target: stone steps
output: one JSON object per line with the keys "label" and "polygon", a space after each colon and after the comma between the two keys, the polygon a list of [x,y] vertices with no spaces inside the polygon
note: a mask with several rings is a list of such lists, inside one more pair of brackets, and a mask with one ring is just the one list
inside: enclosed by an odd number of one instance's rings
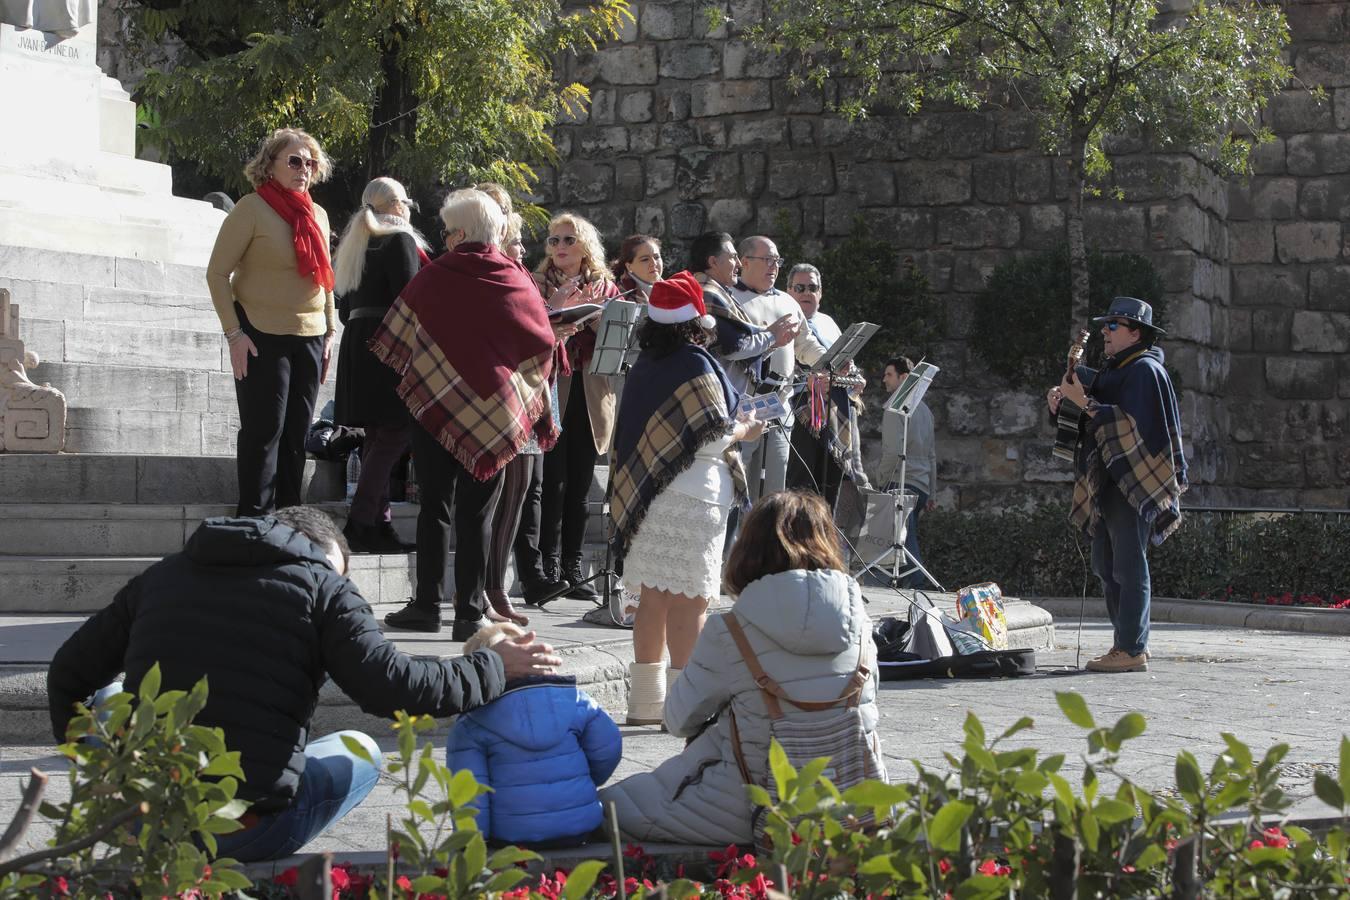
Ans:
{"label": "stone steps", "polygon": [[[0,278],[48,284],[76,285],[92,288],[111,288],[207,298],[205,268],[203,262],[193,263],[168,262],[138,257],[122,257],[30,248],[0,243]],[[15,301],[22,306],[24,298],[16,294]]]}
{"label": "stone steps", "polygon": [[[0,454],[0,497],[10,504],[208,504],[233,505],[237,500],[237,476],[234,456],[163,456],[110,454]],[[310,461],[306,465],[306,497],[312,502],[334,501],[345,496],[345,475],[340,465]]]}
{"label": "stone steps", "polygon": [[[79,555],[86,557],[156,557],[178,552],[203,519],[234,514],[234,504],[0,504],[0,547],[7,556],[48,556],[56,546],[79,547]],[[414,541],[418,506],[406,503],[394,503],[394,526],[404,540]],[[339,501],[316,504],[340,523],[346,523],[348,503]]]}
{"label": "stone steps", "polygon": [[93,285],[63,281],[48,281],[20,278],[0,272],[0,287],[9,289],[24,318],[76,321],[113,322],[127,324],[142,323],[161,327],[219,331],[218,318],[207,294],[204,279],[198,290],[188,293]]}

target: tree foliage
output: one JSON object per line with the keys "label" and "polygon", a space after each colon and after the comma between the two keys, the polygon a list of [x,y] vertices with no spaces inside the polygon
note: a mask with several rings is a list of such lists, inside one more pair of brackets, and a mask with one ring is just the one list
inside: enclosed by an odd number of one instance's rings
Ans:
{"label": "tree foliage", "polygon": [[344,180],[355,185],[380,174],[395,176],[424,194],[445,183],[493,179],[522,194],[534,180],[525,160],[553,160],[555,153],[549,130],[559,115],[584,109],[590,95],[582,84],[558,84],[553,69],[559,54],[594,48],[632,18],[627,0],[601,0],[564,12],[560,0],[291,0],[275,3],[132,0],[125,9],[133,53],[148,60],[166,40],[183,48],[174,65],[149,69],[136,98],[149,107],[147,139],[174,159],[195,160],[203,171],[242,191],[246,186],[240,169],[264,135],[276,127],[299,126],[313,133],[336,160]]}
{"label": "tree foliage", "polygon": [[1087,276],[1081,209],[1087,178],[1106,174],[1110,166],[1104,144],[1109,136],[1134,136],[1153,148],[1190,151],[1220,172],[1246,172],[1250,147],[1271,137],[1258,120],[1268,97],[1291,77],[1282,53],[1289,34],[1279,4],[1242,0],[1167,4],[1149,0],[892,0],[876,3],[853,0],[767,0],[765,24],[748,29],[753,42],[803,57],[794,77],[798,85],[850,78],[838,109],[850,117],[862,117],[879,104],[912,112],[933,101],[972,109],[987,105],[1023,108],[1035,117],[1047,152],[1064,155],[1071,178],[1065,229],[1073,267],[1073,303],[1077,321],[1086,314]]}

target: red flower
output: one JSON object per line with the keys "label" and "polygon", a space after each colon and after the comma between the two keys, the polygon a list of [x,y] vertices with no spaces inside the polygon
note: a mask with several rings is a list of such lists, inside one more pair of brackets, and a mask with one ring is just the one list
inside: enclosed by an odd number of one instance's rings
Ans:
{"label": "red flower", "polygon": [[70,896],[68,882],[66,878],[62,876],[55,876],[49,882],[49,888],[53,896]]}
{"label": "red flower", "polygon": [[952,871],[952,864],[945,858],[939,859],[938,870],[940,874],[945,875]]}
{"label": "red flower", "polygon": [[1258,849],[1263,848],[1266,846],[1264,842],[1258,839],[1253,839],[1249,845],[1249,849]]}
{"label": "red flower", "polygon": [[624,846],[623,856],[627,858],[637,859],[646,855],[645,850],[642,845],[630,843]]}
{"label": "red flower", "polygon": [[989,876],[1007,876],[1011,874],[1011,867],[1006,864],[991,858],[982,863],[978,869],[978,873]]}
{"label": "red flower", "polygon": [[338,867],[333,867],[330,872],[330,880],[336,896],[338,891],[347,889],[351,884],[352,879],[349,872],[345,869]]}
{"label": "red flower", "polygon": [[292,887],[296,886],[298,879],[298,867],[290,867],[278,875],[273,879],[274,883],[283,886]]}
{"label": "red flower", "polygon": [[395,886],[411,895],[412,889],[412,883],[408,876],[404,875],[399,875],[395,881]]}
{"label": "red flower", "polygon": [[1274,826],[1264,829],[1263,835],[1266,845],[1271,847],[1282,848],[1289,846],[1290,842],[1289,838],[1283,834],[1280,828]]}

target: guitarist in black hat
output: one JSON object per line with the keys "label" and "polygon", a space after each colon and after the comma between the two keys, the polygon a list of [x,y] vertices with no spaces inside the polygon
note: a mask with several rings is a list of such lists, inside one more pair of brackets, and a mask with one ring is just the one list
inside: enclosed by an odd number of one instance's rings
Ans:
{"label": "guitarist in black hat", "polygon": [[1099,371],[1080,365],[1046,395],[1051,415],[1056,416],[1064,402],[1081,411],[1071,519],[1091,539],[1093,571],[1101,580],[1114,635],[1111,651],[1086,663],[1089,670],[1100,672],[1147,671],[1151,588],[1147,554],[1148,544],[1160,544],[1181,523],[1179,497],[1188,487],[1177,399],[1155,339],[1166,332],[1154,325],[1151,305],[1136,298],[1116,297],[1105,315],[1092,320],[1102,331],[1105,358]]}

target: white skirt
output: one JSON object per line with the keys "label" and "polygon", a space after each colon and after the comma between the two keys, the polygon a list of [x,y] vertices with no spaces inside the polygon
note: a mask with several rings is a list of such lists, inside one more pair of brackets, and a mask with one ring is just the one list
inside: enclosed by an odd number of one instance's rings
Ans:
{"label": "white skirt", "polygon": [[654,499],[624,559],[623,585],[630,593],[637,594],[642,586],[690,597],[717,598],[721,593],[722,553],[729,509],[718,503],[698,499],[668,488]]}

